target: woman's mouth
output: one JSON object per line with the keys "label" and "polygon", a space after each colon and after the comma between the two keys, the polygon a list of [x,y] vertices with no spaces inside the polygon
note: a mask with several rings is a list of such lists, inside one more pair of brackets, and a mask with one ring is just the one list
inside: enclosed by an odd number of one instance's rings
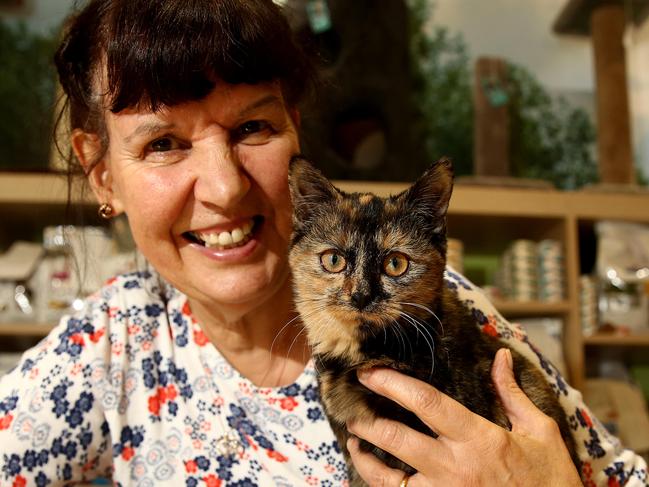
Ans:
{"label": "woman's mouth", "polygon": [[218,250],[224,250],[243,246],[248,242],[259,228],[263,220],[263,216],[256,216],[243,222],[238,226],[233,228],[228,231],[212,232],[196,232],[192,231],[183,233],[183,236],[190,241],[211,249]]}

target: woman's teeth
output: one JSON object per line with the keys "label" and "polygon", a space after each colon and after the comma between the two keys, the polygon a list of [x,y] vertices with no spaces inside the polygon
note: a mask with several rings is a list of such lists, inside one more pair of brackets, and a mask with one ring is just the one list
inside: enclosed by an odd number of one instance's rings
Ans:
{"label": "woman's teeth", "polygon": [[236,227],[230,231],[225,231],[217,233],[207,233],[197,232],[193,235],[203,242],[205,246],[211,248],[220,248],[220,249],[233,247],[243,245],[250,239],[250,235],[252,231],[253,225],[253,221],[248,221],[240,227]]}

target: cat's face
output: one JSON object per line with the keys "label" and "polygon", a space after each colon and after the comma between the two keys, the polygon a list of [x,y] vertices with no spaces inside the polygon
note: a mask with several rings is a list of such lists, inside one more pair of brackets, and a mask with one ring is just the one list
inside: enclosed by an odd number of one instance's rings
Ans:
{"label": "cat's face", "polygon": [[294,159],[291,164],[289,180],[294,209],[294,230],[289,258],[294,278],[296,303],[315,353],[325,353],[354,360],[364,337],[380,334],[397,320],[404,322],[431,319],[430,308],[440,297],[445,263],[446,235],[445,217],[452,186],[452,171],[447,161],[441,161],[432,167],[407,191],[389,198],[382,198],[369,194],[345,194],[334,188],[326,178],[303,159]]}

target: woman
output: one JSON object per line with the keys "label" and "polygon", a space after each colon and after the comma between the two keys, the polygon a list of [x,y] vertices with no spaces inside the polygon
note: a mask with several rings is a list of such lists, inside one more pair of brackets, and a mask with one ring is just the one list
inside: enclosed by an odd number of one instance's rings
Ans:
{"label": "woman", "polygon": [[[73,154],[89,180],[105,219],[125,212],[138,248],[151,265],[152,270],[117,277],[88,299],[84,310],[66,319],[39,345],[26,353],[18,367],[0,382],[0,443],[3,485],[46,485],[109,477],[120,485],[345,485],[345,464],[318,402],[315,374],[292,307],[290,275],[286,253],[291,228],[286,169],[291,156],[299,152],[297,104],[308,89],[311,72],[278,8],[269,0],[93,0],[70,21],[56,58],[60,80],[69,102]],[[372,485],[580,485],[580,480],[554,426],[526,399],[513,380],[509,355],[501,350],[494,365],[494,380],[514,427],[511,433],[481,419],[425,384],[387,370],[376,370],[360,378],[368,387],[403,404],[442,435],[438,441],[389,422],[349,425],[351,432],[395,454],[420,471],[409,478],[348,445],[359,472]],[[589,450],[581,448],[584,482],[605,484],[610,480],[647,482],[643,462],[608,438],[600,427],[589,420],[574,432],[590,437]],[[448,285],[454,286],[524,354],[535,356],[474,289],[459,276],[449,275]],[[565,410],[577,420],[588,416],[576,393],[563,387]]]}

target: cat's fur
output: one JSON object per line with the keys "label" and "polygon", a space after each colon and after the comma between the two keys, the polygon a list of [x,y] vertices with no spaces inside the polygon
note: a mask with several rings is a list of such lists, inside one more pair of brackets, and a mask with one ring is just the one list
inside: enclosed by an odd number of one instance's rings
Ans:
{"label": "cat's fur", "polygon": [[[357,381],[357,369],[377,366],[390,367],[429,383],[478,414],[505,428],[511,428],[492,383],[491,371],[494,355],[505,344],[480,331],[473,317],[444,284],[446,244],[446,214],[453,186],[453,175],[450,162],[444,159],[431,166],[417,182],[401,194],[387,198],[380,198],[371,194],[347,194],[337,189],[319,171],[298,155],[291,161],[289,180],[294,209],[290,261],[293,273],[297,307],[306,330],[318,371],[323,404],[338,441],[348,460],[352,486],[365,485],[354,469],[345,447],[349,434],[344,424],[351,419],[370,420],[377,416],[398,420],[422,432],[435,436],[418,418],[395,403],[371,392]],[[538,369],[512,349],[515,378],[536,406],[556,421],[574,462],[578,463],[574,443],[565,414],[558,402],[557,396]],[[387,255],[395,250],[408,257],[410,266],[402,276],[390,278],[383,267]],[[361,442],[362,448],[375,454],[388,465],[412,474],[413,469],[396,458],[366,442]],[[332,248],[347,261],[343,271],[327,272],[322,260]]]}

